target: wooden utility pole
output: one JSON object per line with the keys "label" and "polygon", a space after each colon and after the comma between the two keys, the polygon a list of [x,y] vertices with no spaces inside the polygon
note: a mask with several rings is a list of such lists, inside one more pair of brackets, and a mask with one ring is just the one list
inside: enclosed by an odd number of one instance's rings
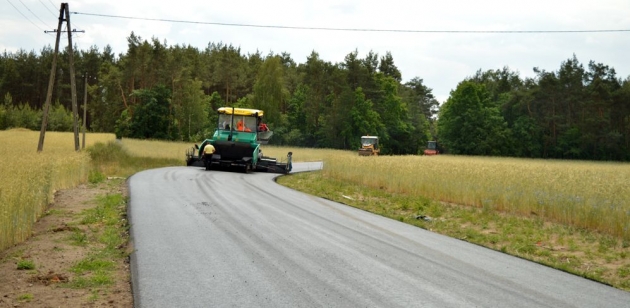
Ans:
{"label": "wooden utility pole", "polygon": [[84,91],[84,96],[83,113],[83,117],[82,138],[82,149],[85,149],[86,126],[86,119],[87,101],[87,97],[88,89],[87,91],[88,82],[87,84],[88,78],[87,72],[85,72]]}
{"label": "wooden utility pole", "polygon": [[[68,44],[69,52],[70,76],[71,84],[72,107],[74,122],[74,134],[75,152],[80,150],[79,138],[78,123],[78,107],[77,103],[76,82],[74,64],[73,56],[72,33],[71,23],[70,22],[69,5],[65,2],[65,13],[67,25]],[[62,7],[63,9],[64,4],[63,2]]]}
{"label": "wooden utility pole", "polygon": [[41,152],[43,149],[45,134],[48,122],[48,115],[51,103],[53,87],[55,77],[57,60],[59,49],[59,44],[60,40],[62,23],[66,21],[68,40],[68,44],[71,84],[72,104],[74,123],[74,129],[75,151],[79,151],[78,120],[78,114],[76,88],[75,72],[74,68],[72,38],[71,35],[75,31],[71,29],[70,20],[69,7],[68,3],[61,3],[58,26],[56,33],[57,33],[49,82],[46,99],[43,112],[42,123],[37,151]]}
{"label": "wooden utility pole", "polygon": [[46,99],[43,112],[42,123],[37,151],[40,152],[43,150],[43,147],[46,129],[48,122],[48,115],[50,107],[52,96],[53,86],[55,78],[57,57],[58,55],[60,37],[63,20],[64,10],[64,6],[62,3],[59,18],[58,27],[56,31],[57,34],[55,44],[55,48],[53,56],[52,64],[47,93]]}

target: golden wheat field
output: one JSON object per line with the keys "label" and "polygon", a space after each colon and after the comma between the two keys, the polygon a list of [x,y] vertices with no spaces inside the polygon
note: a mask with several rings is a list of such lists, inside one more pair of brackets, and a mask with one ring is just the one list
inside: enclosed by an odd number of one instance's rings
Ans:
{"label": "golden wheat field", "polygon": [[[0,165],[0,250],[21,241],[30,236],[33,223],[41,216],[56,190],[72,187],[86,181],[89,170],[89,156],[84,152],[74,152],[74,141],[72,133],[46,132],[43,150],[40,154],[36,152],[39,139],[39,132],[19,129],[5,131],[0,131],[0,155],[2,163]],[[115,138],[113,134],[88,134],[86,140],[86,146],[99,142],[106,142]]]}
{"label": "golden wheat field", "polygon": [[[294,162],[324,160],[323,177],[356,183],[368,187],[396,193],[427,197],[436,200],[531,216],[535,216],[569,225],[602,232],[630,240],[630,164],[595,162],[452,156],[395,156],[361,157],[354,151],[269,146],[265,144],[263,151],[265,155],[285,160],[287,152],[292,151]],[[24,239],[30,234],[32,224],[42,213],[56,190],[74,186],[86,180],[89,169],[89,158],[85,152],[74,152],[72,133],[47,132],[43,153],[36,153],[39,132],[23,130],[0,131],[0,156],[2,160],[0,167],[0,249]],[[134,156],[181,159],[183,166],[186,150],[192,147],[193,143],[122,139],[122,146]],[[90,134],[87,139],[87,145],[115,140],[113,134]]]}
{"label": "golden wheat field", "polygon": [[621,163],[545,160],[486,157],[473,157],[444,155],[434,156],[398,156],[358,157],[356,153],[346,152],[327,157],[323,174],[327,177],[361,184],[372,188],[385,189],[391,192],[427,197],[431,199],[531,216],[536,216],[580,228],[595,230],[630,240],[630,163]]}

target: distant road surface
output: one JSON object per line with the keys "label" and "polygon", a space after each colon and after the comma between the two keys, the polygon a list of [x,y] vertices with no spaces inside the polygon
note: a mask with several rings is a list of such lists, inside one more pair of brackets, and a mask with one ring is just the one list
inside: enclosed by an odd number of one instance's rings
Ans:
{"label": "distant road surface", "polygon": [[[170,167],[141,172],[129,178],[131,235],[134,251],[131,256],[132,282],[136,307],[552,307],[630,307],[630,293],[501,253],[437,234],[393,220],[286,188],[274,183],[275,174],[257,173],[246,174],[206,170],[194,167]],[[295,163],[294,171],[319,169],[320,163]]]}

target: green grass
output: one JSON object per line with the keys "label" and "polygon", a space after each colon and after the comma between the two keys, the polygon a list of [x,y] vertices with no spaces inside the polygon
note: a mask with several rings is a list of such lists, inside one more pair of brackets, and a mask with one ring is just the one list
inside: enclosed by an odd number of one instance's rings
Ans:
{"label": "green grass", "polygon": [[70,270],[77,276],[65,285],[71,288],[90,288],[107,286],[114,283],[113,277],[113,273],[116,269],[116,261],[128,257],[126,250],[126,244],[128,240],[128,224],[126,218],[126,200],[120,193],[97,196],[96,199],[97,205],[93,208],[84,210],[81,214],[80,224],[88,227],[91,236],[96,242],[90,246],[92,251],[89,255],[72,266]]}
{"label": "green grass", "polygon": [[70,282],[66,284],[67,287],[77,289],[81,289],[99,287],[111,286],[114,282],[110,271],[94,271],[88,275],[82,276],[77,277]]}
{"label": "green grass", "polygon": [[80,261],[71,268],[71,271],[75,273],[80,275],[89,272],[101,271],[105,270],[109,270],[113,269],[114,265],[112,261],[97,255],[93,255],[89,257]]}
{"label": "green grass", "polygon": [[106,178],[105,175],[97,170],[91,170],[88,175],[88,180],[91,184],[95,184],[103,182]]}
{"label": "green grass", "polygon": [[118,209],[125,201],[121,194],[109,194],[96,197],[97,202],[97,206],[93,208],[85,210],[82,214],[83,218],[81,224],[89,225],[90,224],[101,223],[107,225],[114,225],[118,223],[120,219],[120,214]]}
{"label": "green grass", "polygon": [[30,270],[35,269],[35,263],[31,260],[26,259],[22,259],[17,262],[17,269],[20,270]]}
{"label": "green grass", "polygon": [[70,234],[69,239],[73,245],[78,246],[84,247],[88,245],[89,243],[88,235],[83,231],[79,229],[76,229]]}
{"label": "green grass", "polygon": [[26,293],[18,295],[17,299],[19,302],[23,302],[23,303],[27,302],[31,302],[34,298],[33,294],[29,293]]}

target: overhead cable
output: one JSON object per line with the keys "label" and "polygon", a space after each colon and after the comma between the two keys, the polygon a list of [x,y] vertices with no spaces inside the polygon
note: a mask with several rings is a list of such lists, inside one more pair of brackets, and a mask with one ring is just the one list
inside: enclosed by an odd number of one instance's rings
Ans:
{"label": "overhead cable", "polygon": [[37,25],[25,15],[14,5],[11,1],[7,0],[12,7],[21,15],[32,24],[36,27],[40,29],[41,31],[45,31],[42,28]]}
{"label": "overhead cable", "polygon": [[45,26],[43,27],[47,27],[46,23],[35,14],[22,0],[19,0],[26,9]]}
{"label": "overhead cable", "polygon": [[530,34],[535,33],[599,33],[622,32],[630,32],[630,29],[607,29],[585,30],[422,30],[400,29],[379,29],[357,28],[343,28],[321,27],[290,26],[274,25],[264,25],[252,24],[232,23],[212,22],[181,20],[157,18],[150,18],[127,16],[78,12],[71,12],[72,14],[112,18],[153,21],[176,23],[195,24],[212,25],[238,27],[269,28],[281,29],[304,30],[342,31],[367,32],[413,33],[438,33],[442,34],[475,33],[479,34],[490,33]]}
{"label": "overhead cable", "polygon": [[42,0],[38,0],[40,3],[41,4],[55,17],[57,17],[57,16],[47,5],[42,2]]}

